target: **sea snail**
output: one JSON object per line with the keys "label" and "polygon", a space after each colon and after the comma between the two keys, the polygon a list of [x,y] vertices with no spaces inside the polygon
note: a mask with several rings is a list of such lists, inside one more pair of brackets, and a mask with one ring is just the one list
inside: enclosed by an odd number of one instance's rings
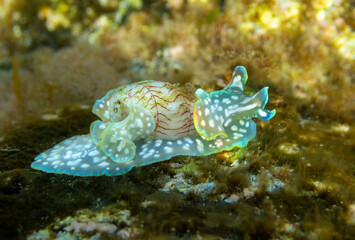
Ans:
{"label": "sea snail", "polygon": [[222,90],[211,92],[198,89],[194,96],[190,96],[181,89],[168,83],[148,80],[134,83],[111,90],[101,99],[96,101],[91,111],[102,120],[94,121],[90,127],[90,134],[74,136],[61,142],[37,156],[30,167],[47,172],[84,176],[107,175],[111,176],[124,174],[134,167],[146,165],[170,159],[171,157],[181,155],[203,156],[239,147],[245,147],[249,141],[256,136],[256,125],[252,118],[258,118],[262,120],[269,120],[276,114],[275,110],[269,111],[264,108],[268,100],[268,87],[265,87],[253,96],[247,96],[244,92],[244,86],[247,80],[247,73],[245,67],[237,66],[234,71],[230,83]]}

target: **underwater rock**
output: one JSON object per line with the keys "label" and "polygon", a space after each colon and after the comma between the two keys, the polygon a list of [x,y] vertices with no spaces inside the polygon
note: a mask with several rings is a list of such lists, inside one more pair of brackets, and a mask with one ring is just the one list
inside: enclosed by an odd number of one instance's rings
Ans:
{"label": "underwater rock", "polygon": [[132,168],[166,160],[179,155],[204,156],[238,147],[245,147],[256,134],[256,125],[252,118],[258,118],[262,120],[269,120],[276,114],[275,110],[269,111],[264,108],[268,100],[268,88],[265,87],[253,96],[247,96],[244,92],[244,86],[247,80],[247,73],[244,67],[238,65],[233,72],[231,81],[224,89],[210,93],[200,89],[195,92],[195,96],[189,96],[181,89],[167,83],[155,81],[143,81],[124,86],[111,90],[101,99],[96,101],[91,111],[102,119],[91,123],[90,134],[71,137],[37,156],[31,167],[42,171],[82,176],[109,175],[119,175],[129,172]]}
{"label": "underwater rock", "polygon": [[75,221],[70,225],[70,228],[72,228],[74,232],[79,233],[88,233],[97,231],[100,232],[104,233],[113,234],[117,229],[117,228],[114,224],[108,223],[103,223],[91,222],[83,223]]}
{"label": "underwater rock", "polygon": [[[140,234],[138,229],[132,226],[131,215],[130,211],[126,210],[122,210],[112,213],[109,211],[103,211],[95,212],[88,210],[82,210],[84,211],[73,217],[69,216],[62,220],[56,220],[56,222],[39,231],[35,232],[28,236],[28,239],[47,239],[51,238],[62,239],[86,239],[88,235],[93,237],[89,239],[100,239],[105,236],[122,239],[131,239],[138,236]],[[55,233],[52,231],[55,230]]]}
{"label": "underwater rock", "polygon": [[216,185],[214,182],[210,182],[200,183],[195,185],[191,184],[189,180],[184,178],[184,173],[180,173],[175,175],[172,179],[165,183],[164,187],[160,189],[160,190],[164,192],[177,191],[184,194],[188,194],[188,193],[192,192],[203,197],[204,198],[213,192],[213,191],[216,187]]}
{"label": "underwater rock", "polygon": [[224,202],[229,204],[236,203],[239,201],[240,201],[241,197],[237,194],[231,194],[228,198],[224,198],[223,196],[223,200]]}

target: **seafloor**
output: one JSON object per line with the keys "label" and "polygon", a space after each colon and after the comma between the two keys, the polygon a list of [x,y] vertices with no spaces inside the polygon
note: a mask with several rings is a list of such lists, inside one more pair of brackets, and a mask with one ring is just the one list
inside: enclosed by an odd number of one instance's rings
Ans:
{"label": "seafloor", "polygon": [[[169,0],[153,1],[131,0],[96,1],[52,0],[0,0],[0,239],[313,239],[353,239],[355,231],[355,1],[329,0],[297,1]],[[73,135],[88,133],[90,124],[96,118],[90,111],[92,104],[112,88],[135,81],[153,79],[212,91],[223,88],[228,82],[236,65],[245,65],[249,75],[246,91],[251,94],[269,85],[269,102],[266,108],[278,110],[276,116],[268,122],[257,120],[258,134],[245,148],[203,157],[175,157],[168,161],[134,169],[125,175],[114,177],[83,177],[49,174],[31,169],[30,165],[36,155]]]}

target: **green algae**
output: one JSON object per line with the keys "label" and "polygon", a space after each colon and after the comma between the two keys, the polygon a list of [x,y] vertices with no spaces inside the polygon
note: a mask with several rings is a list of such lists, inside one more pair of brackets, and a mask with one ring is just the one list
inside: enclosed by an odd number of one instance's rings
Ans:
{"label": "green algae", "polygon": [[[339,165],[324,164],[316,157],[307,161],[318,167],[308,169],[302,159],[296,156],[290,158],[285,156],[300,154],[286,151],[277,147],[266,148],[262,142],[264,138],[268,139],[268,145],[277,145],[289,139],[288,137],[270,138],[268,131],[272,131],[269,126],[262,127],[257,141],[253,141],[242,154],[237,152],[238,156],[251,164],[244,167],[233,168],[223,160],[216,161],[213,156],[201,158],[179,157],[164,163],[151,165],[136,169],[126,175],[109,178],[105,177],[83,178],[41,173],[27,169],[35,155],[69,135],[84,133],[94,117],[88,110],[73,109],[63,110],[56,121],[40,121],[7,134],[4,142],[8,145],[8,150],[20,148],[26,150],[28,157],[19,151],[1,151],[2,159],[13,159],[3,162],[0,189],[2,206],[13,206],[2,212],[2,219],[7,219],[3,224],[2,235],[23,237],[35,229],[42,229],[50,223],[49,233],[53,234],[53,227],[63,234],[70,234],[69,230],[62,226],[70,226],[71,222],[63,225],[58,223],[59,219],[69,215],[85,217],[87,214],[78,211],[86,207],[93,211],[89,216],[96,216],[104,207],[113,211],[121,211],[128,210],[135,219],[130,227],[136,228],[139,238],[154,238],[154,236],[174,236],[178,237],[211,236],[226,238],[234,236],[257,239],[286,236],[301,238],[315,234],[319,236],[331,236],[335,238],[349,238],[353,232],[346,219],[348,205],[354,198],[348,174],[339,175]],[[276,192],[268,192],[261,188],[251,197],[242,196],[238,202],[227,204],[218,199],[221,194],[240,193],[254,183],[247,177],[267,169],[273,170],[276,166],[296,169],[289,175],[280,173],[279,180],[291,179],[283,190]],[[194,183],[203,182],[208,177],[219,185],[209,198],[203,198],[195,193],[183,194],[175,192],[160,192],[166,174],[184,172]],[[288,221],[289,231],[281,230],[280,221]],[[332,180],[332,184],[324,187],[319,183],[315,184],[314,179],[323,182]],[[271,162],[265,160],[273,156],[288,160]],[[95,232],[76,233],[83,237],[92,236]],[[117,224],[116,234],[127,227]],[[273,123],[277,125],[287,120],[280,118]],[[170,168],[170,164],[179,164],[181,168]],[[313,148],[307,147],[300,150],[313,152]],[[112,237],[114,235],[102,232],[103,236]],[[296,114],[292,119],[288,118],[287,122],[297,119]],[[324,136],[328,139],[333,133]],[[308,126],[314,129],[314,123]],[[308,153],[302,153],[301,157]],[[346,185],[348,189],[342,188]]]}

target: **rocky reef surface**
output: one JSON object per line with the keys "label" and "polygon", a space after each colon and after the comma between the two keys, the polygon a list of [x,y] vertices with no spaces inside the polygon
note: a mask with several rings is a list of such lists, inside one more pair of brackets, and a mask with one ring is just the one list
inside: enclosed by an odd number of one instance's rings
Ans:
{"label": "rocky reef surface", "polygon": [[[46,1],[0,0],[0,237],[6,239],[235,239],[351,239],[355,234],[355,61],[354,4],[350,1],[239,1],[187,0],[142,1],[138,0],[92,1],[50,0]],[[270,86],[268,108],[277,110],[275,117],[267,122],[258,121],[258,135],[247,147],[204,157],[176,157],[168,161],[134,169],[125,175],[114,177],[78,177],[42,173],[31,169],[30,165],[36,155],[70,136],[88,133],[90,123],[96,119],[91,112],[91,105],[110,89],[135,81],[152,79],[211,90],[223,89],[236,65],[244,65],[248,71],[249,77],[246,93],[254,93],[264,86]]]}

